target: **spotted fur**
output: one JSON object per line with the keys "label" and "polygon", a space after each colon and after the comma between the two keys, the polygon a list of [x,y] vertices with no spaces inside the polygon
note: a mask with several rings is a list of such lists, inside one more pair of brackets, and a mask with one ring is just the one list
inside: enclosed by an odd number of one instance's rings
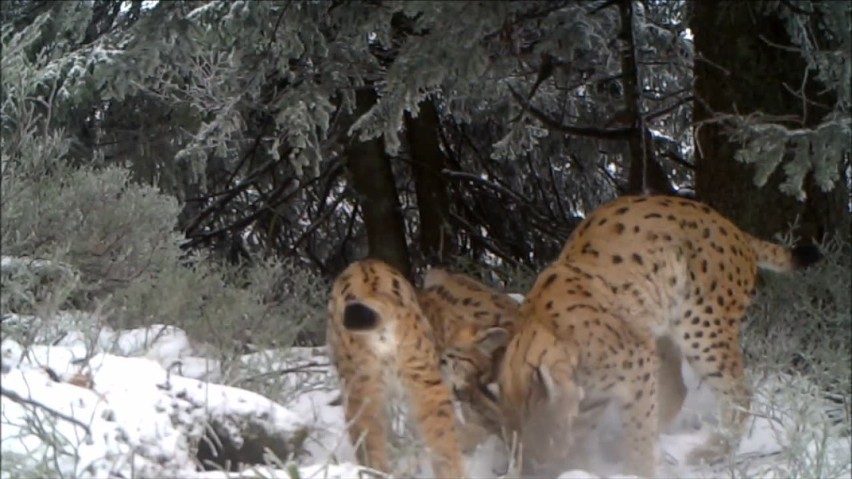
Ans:
{"label": "spotted fur", "polygon": [[500,412],[494,407],[496,399],[488,386],[496,380],[493,361],[501,356],[510,337],[518,323],[519,304],[509,296],[490,287],[466,275],[432,267],[424,276],[423,287],[418,293],[418,300],[433,329],[439,354],[443,377],[451,385],[454,395],[461,407],[463,424],[460,428],[462,450],[469,452],[489,434],[500,431]]}
{"label": "spotted fur", "polygon": [[[652,478],[656,474],[658,430],[679,413],[686,392],[680,370],[682,355],[720,400],[722,429],[689,454],[689,463],[713,462],[734,450],[742,433],[751,397],[744,380],[742,351],[739,340],[740,327],[753,296],[759,267],[785,273],[818,261],[820,254],[814,247],[787,248],[751,237],[706,205],[687,199],[661,196],[621,197],[590,214],[571,235],[557,261],[541,272],[521,308],[521,324],[507,348],[499,370],[500,400],[506,426],[522,438],[524,461],[534,465],[559,461],[570,446],[572,422],[594,423],[587,412],[603,409],[594,406],[614,401],[619,405],[623,429],[623,452],[628,471]],[[544,404],[551,421],[542,421],[531,404]]]}
{"label": "spotted fur", "polygon": [[359,463],[386,473],[393,473],[388,448],[391,430],[389,407],[393,402],[405,402],[429,452],[436,477],[463,477],[465,469],[458,441],[450,389],[442,378],[432,330],[418,302],[416,290],[397,270],[379,260],[364,260],[352,264],[339,275],[332,287],[327,337],[330,356],[340,378],[342,397],[350,438],[356,446]]}

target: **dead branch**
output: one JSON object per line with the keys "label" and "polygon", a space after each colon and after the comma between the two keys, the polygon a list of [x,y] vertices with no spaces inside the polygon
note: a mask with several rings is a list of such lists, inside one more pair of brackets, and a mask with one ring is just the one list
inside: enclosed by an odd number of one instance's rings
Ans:
{"label": "dead branch", "polygon": [[609,129],[570,125],[565,125],[530,104],[522,95],[517,92],[510,85],[508,88],[513,97],[523,109],[526,112],[539,121],[547,128],[552,130],[579,136],[599,139],[616,140],[623,140],[628,138],[634,131],[634,127],[613,128]]}
{"label": "dead branch", "polygon": [[87,435],[91,435],[91,432],[88,426],[79,420],[54,409],[30,398],[25,398],[13,391],[0,387],[0,395],[5,397],[16,403],[40,409],[60,419],[64,420],[82,428],[83,428]]}

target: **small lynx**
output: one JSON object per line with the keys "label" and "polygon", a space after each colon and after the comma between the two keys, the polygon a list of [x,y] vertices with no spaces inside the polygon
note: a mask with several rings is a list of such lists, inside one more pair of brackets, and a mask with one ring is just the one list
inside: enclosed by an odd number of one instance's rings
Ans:
{"label": "small lynx", "polygon": [[495,409],[484,411],[473,409],[471,405],[496,406],[496,398],[488,386],[496,381],[492,362],[502,354],[510,336],[516,328],[519,317],[519,304],[508,295],[498,291],[466,275],[432,267],[425,275],[422,288],[418,293],[419,302],[434,331],[444,379],[451,385],[455,399],[459,401],[464,423],[459,429],[463,450],[468,453],[489,435],[500,430],[499,411]]}
{"label": "small lynx", "polygon": [[393,473],[387,448],[392,425],[388,407],[395,401],[407,404],[429,451],[435,476],[442,478],[458,478],[465,474],[464,464],[458,442],[450,389],[442,379],[437,352],[431,328],[419,305],[414,288],[400,273],[384,262],[369,259],[354,263],[345,269],[334,282],[331,295],[327,339],[330,356],[340,378],[345,414],[352,443],[357,446],[358,459],[361,464],[386,473]]}

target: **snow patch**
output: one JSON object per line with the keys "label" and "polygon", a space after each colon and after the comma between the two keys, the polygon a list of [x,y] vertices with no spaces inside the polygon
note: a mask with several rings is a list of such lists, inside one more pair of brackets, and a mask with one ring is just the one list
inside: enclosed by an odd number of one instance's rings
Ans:
{"label": "snow patch", "polygon": [[[345,432],[345,422],[335,376],[323,347],[261,351],[240,357],[237,363],[259,378],[273,376],[294,393],[271,399],[252,392],[214,383],[221,374],[220,365],[176,327],[159,325],[117,332],[103,327],[94,336],[70,329],[56,344],[36,344],[26,348],[7,337],[0,344],[3,395],[0,401],[0,444],[4,465],[0,478],[17,477],[35,472],[81,478],[136,477],[263,478],[267,477],[354,478],[365,472],[355,464],[353,448]],[[802,476],[836,478],[852,476],[851,441],[828,427],[821,430],[825,406],[804,378],[776,376],[757,380],[749,429],[731,463],[712,467],[686,466],[685,455],[707,437],[715,426],[715,403],[708,386],[700,384],[689,366],[683,365],[684,378],[689,391],[682,413],[660,438],[659,476],[675,478],[707,478],[725,476],[767,478]],[[293,456],[284,448],[270,466],[252,466],[241,472],[200,471],[195,451],[210,422],[237,448],[251,439],[245,433],[253,428],[285,445],[297,440],[301,454]],[[620,428],[617,411],[612,407],[604,414],[598,437],[593,437],[591,470],[568,470],[555,477],[562,479],[629,478],[613,452],[619,449]],[[490,437],[465,459],[470,477],[502,477],[507,472],[507,453],[499,438]],[[35,318],[16,317],[24,322]]]}

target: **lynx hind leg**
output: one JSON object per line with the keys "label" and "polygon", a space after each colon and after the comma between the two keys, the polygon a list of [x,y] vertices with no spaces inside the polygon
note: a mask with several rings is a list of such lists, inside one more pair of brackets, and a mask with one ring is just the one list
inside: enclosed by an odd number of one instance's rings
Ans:
{"label": "lynx hind leg", "polygon": [[706,382],[715,395],[720,413],[719,417],[720,431],[713,433],[703,445],[697,447],[687,455],[688,464],[712,463],[723,459],[735,451],[744,432],[750,403],[750,396],[745,380],[743,357],[740,347],[738,326],[740,317],[717,320],[719,324],[727,326],[727,330],[720,327],[709,334],[693,331],[691,339],[688,332],[683,332],[681,346],[690,364],[702,382]]}
{"label": "lynx hind leg", "polygon": [[736,451],[739,441],[746,429],[746,421],[750,405],[750,397],[748,389],[745,383],[742,355],[738,348],[731,347],[721,349],[717,351],[720,355],[727,348],[728,364],[726,370],[721,369],[721,365],[717,366],[704,360],[690,361],[697,374],[709,385],[715,394],[718,405],[720,430],[713,433],[703,445],[697,447],[687,455],[687,463],[694,465],[704,463],[709,464],[723,459]]}
{"label": "lynx hind leg", "polygon": [[385,391],[377,391],[369,386],[365,377],[360,381],[355,381],[347,387],[347,393],[343,395],[344,409],[350,439],[355,451],[359,464],[387,474],[393,473],[388,452],[388,440],[390,427],[386,413]]}
{"label": "lynx hind leg", "polygon": [[655,477],[657,462],[657,448],[659,419],[657,411],[658,399],[656,377],[658,366],[658,357],[652,339],[643,347],[635,349],[635,353],[621,364],[627,384],[620,390],[624,393],[620,396],[621,416],[624,443],[623,447],[627,472],[645,477]]}
{"label": "lynx hind leg", "polygon": [[443,382],[439,371],[430,369],[425,364],[421,367],[414,366],[404,378],[409,399],[412,404],[412,414],[418,425],[422,436],[430,454],[434,476],[438,478],[456,478],[465,476],[465,469],[459,442],[455,411],[451,398],[450,388]]}
{"label": "lynx hind leg", "polygon": [[659,337],[657,341],[657,349],[659,361],[658,366],[657,383],[659,406],[659,428],[661,432],[667,430],[681,411],[687,392],[682,373],[682,355],[676,343],[670,337]]}
{"label": "lynx hind leg", "polygon": [[[598,399],[592,399],[586,398],[580,405],[577,417],[572,425],[571,436],[572,444],[566,455],[566,463],[571,469],[592,470],[594,466],[594,458],[599,454],[598,450],[601,445],[601,439],[599,427],[606,411],[612,401],[608,398]],[[617,459],[621,454],[615,454]]]}

